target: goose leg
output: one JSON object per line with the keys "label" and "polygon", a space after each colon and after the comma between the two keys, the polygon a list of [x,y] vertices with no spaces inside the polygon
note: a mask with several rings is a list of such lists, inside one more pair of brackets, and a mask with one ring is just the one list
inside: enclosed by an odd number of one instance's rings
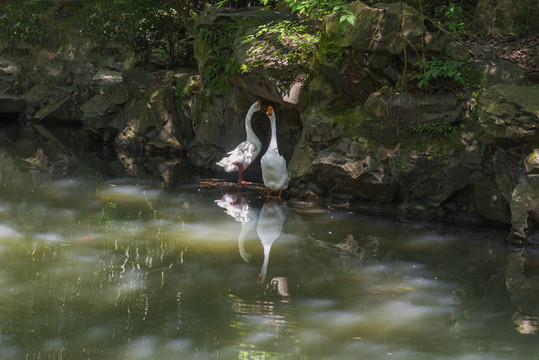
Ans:
{"label": "goose leg", "polygon": [[244,169],[243,168],[243,164],[235,162],[232,163],[238,167],[239,178],[238,183],[241,185],[245,183],[243,180],[242,175]]}

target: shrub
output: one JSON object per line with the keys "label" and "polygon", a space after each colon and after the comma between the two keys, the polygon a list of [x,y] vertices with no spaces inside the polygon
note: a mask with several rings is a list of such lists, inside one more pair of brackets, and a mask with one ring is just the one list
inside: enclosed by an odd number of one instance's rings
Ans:
{"label": "shrub", "polygon": [[434,57],[429,61],[423,59],[413,64],[422,70],[411,78],[419,80],[417,86],[425,88],[432,86],[432,81],[436,79],[443,78],[459,83],[463,85],[467,82],[463,74],[463,67],[464,63],[453,59],[437,59]]}
{"label": "shrub", "polygon": [[45,23],[45,12],[52,4],[47,1],[10,1],[0,5],[0,32],[0,40],[8,47],[13,47],[17,43],[23,42],[33,44],[40,44],[47,40],[47,29]]}

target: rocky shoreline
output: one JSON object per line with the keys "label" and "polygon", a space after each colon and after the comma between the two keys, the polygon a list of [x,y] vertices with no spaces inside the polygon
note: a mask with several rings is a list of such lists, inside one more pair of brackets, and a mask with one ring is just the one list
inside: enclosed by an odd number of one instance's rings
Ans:
{"label": "rocky shoreline", "polygon": [[[518,66],[498,57],[488,46],[461,44],[413,9],[395,4],[372,7],[358,1],[351,6],[358,21],[354,27],[342,32],[335,18],[328,18],[322,40],[311,62],[304,63],[292,56],[298,50],[290,39],[276,39],[258,31],[249,43],[241,40],[263,25],[290,20],[289,15],[257,8],[237,9],[210,8],[198,20],[196,27],[229,34],[227,58],[212,49],[211,41],[202,37],[192,39],[192,56],[184,61],[185,67],[170,69],[158,64],[151,70],[134,67],[134,57],[120,44],[110,44],[99,53],[81,35],[67,33],[54,50],[30,46],[3,52],[0,58],[0,113],[31,131],[36,140],[29,157],[33,166],[48,172],[68,167],[71,158],[68,148],[57,139],[52,127],[82,127],[88,135],[87,143],[112,145],[126,167],[133,166],[134,158],[159,159],[161,169],[166,173],[182,162],[202,173],[222,176],[214,162],[244,138],[243,118],[250,104],[257,98],[276,108],[279,146],[289,165],[291,197],[338,202],[357,209],[413,218],[472,223],[491,221],[511,228],[508,240],[510,244],[539,244],[539,85],[526,78]],[[418,47],[429,57],[450,58],[460,62],[469,70],[471,86],[458,88],[441,82],[433,85],[430,91],[419,91],[412,77],[419,72],[414,66]],[[227,76],[230,86],[214,89],[205,80],[214,65],[229,60],[242,65],[242,69]],[[253,127],[266,147],[269,140],[269,127],[261,111],[253,117]],[[245,173],[253,182],[261,179],[259,160]],[[400,24],[404,12],[408,34],[403,38]],[[3,148],[9,148],[6,134],[1,137]],[[374,41],[382,33],[384,41]]]}

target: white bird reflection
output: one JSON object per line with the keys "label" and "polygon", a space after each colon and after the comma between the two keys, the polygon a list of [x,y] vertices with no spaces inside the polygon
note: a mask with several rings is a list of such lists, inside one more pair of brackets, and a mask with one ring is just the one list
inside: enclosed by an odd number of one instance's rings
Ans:
{"label": "white bird reflection", "polygon": [[287,210],[285,205],[278,199],[273,199],[268,202],[266,202],[262,208],[259,219],[257,228],[257,232],[264,249],[264,261],[260,273],[257,278],[257,283],[262,284],[266,276],[271,247],[276,239],[281,235],[284,222],[286,218],[286,214]]}
{"label": "white bird reflection", "polygon": [[257,222],[258,215],[258,211],[252,208],[246,198],[239,193],[235,195],[224,194],[222,198],[214,201],[219,207],[224,208],[226,213],[234,218],[235,221],[241,223],[241,230],[238,239],[238,246],[240,255],[245,262],[249,262],[252,256],[250,253],[246,252],[244,244],[246,235],[253,229]]}

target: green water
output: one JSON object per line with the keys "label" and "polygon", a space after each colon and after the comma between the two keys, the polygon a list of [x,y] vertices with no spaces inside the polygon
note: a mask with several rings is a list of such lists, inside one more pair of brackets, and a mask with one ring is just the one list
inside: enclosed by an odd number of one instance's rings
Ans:
{"label": "green water", "polygon": [[[76,173],[56,177],[18,168],[3,158],[0,182],[0,359],[490,359],[538,359],[537,302],[539,272],[532,265],[533,255],[500,247],[506,231],[484,228],[461,228],[360,215],[333,208],[292,201],[265,203],[264,192],[247,187],[240,196],[233,187],[214,186],[210,183],[164,185],[161,178],[122,177],[112,178],[90,167]],[[267,245],[266,259],[261,238]]]}

